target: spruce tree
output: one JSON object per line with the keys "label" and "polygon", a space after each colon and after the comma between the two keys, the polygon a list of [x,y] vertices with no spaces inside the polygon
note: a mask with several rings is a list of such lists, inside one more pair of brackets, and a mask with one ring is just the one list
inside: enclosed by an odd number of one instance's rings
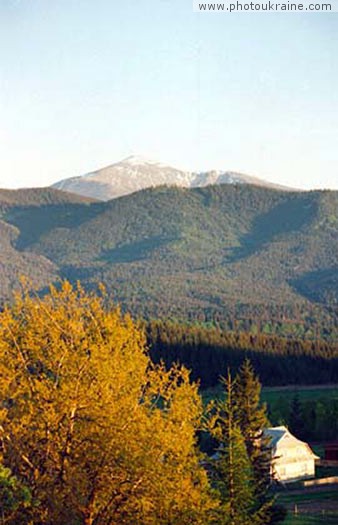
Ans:
{"label": "spruce tree", "polygon": [[268,428],[268,422],[266,405],[262,405],[260,401],[261,389],[261,385],[259,379],[256,375],[248,358],[242,364],[236,377],[234,389],[234,393],[236,405],[236,415],[239,427],[244,438],[246,448],[253,470],[256,489],[256,494],[262,502],[266,499],[265,497],[271,481],[271,450],[269,438],[264,433],[264,429]]}
{"label": "spruce tree", "polygon": [[234,384],[229,371],[228,376],[223,382],[226,393],[225,399],[218,401],[216,415],[213,420],[212,433],[219,443],[218,451],[215,460],[215,482],[222,502],[221,513],[218,523],[225,525],[251,525],[266,524],[268,509],[260,505],[255,494],[254,474],[246,448],[244,439],[237,420],[234,397]]}
{"label": "spruce tree", "polygon": [[301,402],[299,398],[298,392],[296,391],[292,399],[290,407],[289,422],[290,429],[292,433],[294,433],[297,437],[302,439],[304,436],[304,422],[302,406]]}

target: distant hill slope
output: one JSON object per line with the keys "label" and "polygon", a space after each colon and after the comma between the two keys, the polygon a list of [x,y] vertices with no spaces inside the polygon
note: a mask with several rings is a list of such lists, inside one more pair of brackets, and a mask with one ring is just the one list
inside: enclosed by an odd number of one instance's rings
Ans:
{"label": "distant hill slope", "polygon": [[44,221],[48,221],[52,210],[57,210],[58,221],[62,221],[62,215],[66,213],[67,205],[74,205],[76,210],[76,204],[93,202],[93,200],[50,188],[37,188],[33,189],[7,190],[0,189],[0,302],[11,298],[14,291],[18,288],[20,276],[25,276],[29,277],[34,287],[38,290],[59,278],[59,269],[49,258],[32,252],[28,252],[18,249],[18,240],[21,234],[21,230],[11,223],[11,217],[21,213],[25,214],[27,222],[25,227],[37,236],[45,226]]}
{"label": "distant hill slope", "polygon": [[73,194],[53,188],[31,188],[14,190],[0,189],[0,207],[25,206],[32,206],[36,205],[39,206],[53,204],[80,203],[91,202],[96,199],[81,196],[77,194]]}
{"label": "distant hill slope", "polygon": [[[326,331],[332,331],[337,320],[335,313],[338,297],[337,271],[338,251],[338,191],[288,192],[247,185],[221,185],[190,189],[163,187],[145,190],[107,202],[78,203],[70,202],[51,202],[47,205],[14,206],[3,212],[1,242],[5,249],[0,251],[1,297],[8,297],[19,271],[33,276],[35,287],[40,288],[59,276],[74,280],[80,279],[88,288],[96,287],[99,280],[104,282],[116,300],[135,314],[151,317],[226,321],[231,327],[237,319],[237,327],[259,322],[265,331],[269,319],[274,318],[282,325],[293,319],[298,336],[311,333],[313,323],[320,322]],[[27,260],[36,262],[31,268]]]}
{"label": "distant hill slope", "polygon": [[66,179],[54,184],[55,188],[66,191],[103,200],[108,200],[148,188],[164,185],[191,188],[219,184],[251,184],[266,187],[289,190],[289,188],[285,188],[251,176],[225,171],[192,172],[184,171],[137,156],[132,156],[114,164],[85,175]]}

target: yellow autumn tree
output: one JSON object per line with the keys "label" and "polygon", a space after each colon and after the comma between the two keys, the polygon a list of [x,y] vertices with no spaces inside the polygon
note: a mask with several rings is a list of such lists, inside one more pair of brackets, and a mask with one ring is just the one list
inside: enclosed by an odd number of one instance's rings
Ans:
{"label": "yellow autumn tree", "polygon": [[80,286],[74,288],[66,281],[59,290],[51,286],[49,294],[43,298],[32,297],[26,292],[16,297],[15,303],[0,314],[0,421],[1,461],[31,491],[32,505],[27,523],[60,525],[207,524],[216,504],[211,496],[208,480],[197,453],[195,433],[200,423],[202,408],[196,385],[190,384],[188,371],[177,366],[168,371],[161,366],[153,366],[146,352],[144,334],[128,316],[123,316],[117,308],[106,309],[103,297],[86,294]]}

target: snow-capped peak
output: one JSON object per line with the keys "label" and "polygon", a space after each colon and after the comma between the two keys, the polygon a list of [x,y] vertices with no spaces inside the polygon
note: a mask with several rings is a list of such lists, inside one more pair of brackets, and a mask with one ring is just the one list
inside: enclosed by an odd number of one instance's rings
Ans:
{"label": "snow-capped peak", "polygon": [[204,172],[193,172],[181,170],[139,155],[132,155],[118,162],[82,176],[68,179],[56,183],[53,187],[63,190],[103,200],[107,200],[129,194],[146,188],[155,187],[163,185],[190,188],[207,186],[213,184],[251,184],[268,187],[277,187],[276,185],[242,174],[226,171],[215,170]]}
{"label": "snow-capped peak", "polygon": [[140,155],[132,155],[122,160],[120,163],[138,166],[143,165],[152,165],[161,166],[162,164],[158,162]]}

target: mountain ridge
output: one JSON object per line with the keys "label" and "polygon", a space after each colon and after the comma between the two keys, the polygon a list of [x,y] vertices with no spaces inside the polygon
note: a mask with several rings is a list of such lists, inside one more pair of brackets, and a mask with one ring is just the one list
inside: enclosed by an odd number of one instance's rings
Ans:
{"label": "mountain ridge", "polygon": [[101,200],[108,200],[133,193],[148,188],[164,185],[191,188],[219,184],[249,184],[287,191],[297,191],[290,188],[276,184],[254,177],[231,171],[214,170],[198,172],[181,170],[140,156],[130,156],[118,162],[86,174],[61,180],[55,183],[52,187],[58,189]]}
{"label": "mountain ridge", "polygon": [[336,307],[338,299],[337,267],[338,253],[338,191],[286,192],[248,185],[217,185],[191,189],[174,187],[151,188],[106,202],[71,202],[73,196],[65,194],[65,202],[60,202],[61,191],[47,204],[38,205],[19,202],[0,209],[1,248],[0,253],[0,297],[8,301],[22,273],[32,278],[34,288],[42,290],[50,283],[66,278],[74,282],[80,280],[87,289],[96,289],[98,282],[103,282],[114,299],[134,315],[149,318],[162,318],[220,320],[231,324],[233,319],[298,319],[297,330],[313,335],[312,323],[320,321],[325,327],[325,334],[332,333],[337,327]]}
{"label": "mountain ridge", "polygon": [[42,187],[38,188],[31,188],[9,189],[0,189],[0,207],[25,206],[23,205],[32,206],[39,206],[58,203],[86,203],[93,202],[95,199],[90,198],[56,189],[52,187]]}

